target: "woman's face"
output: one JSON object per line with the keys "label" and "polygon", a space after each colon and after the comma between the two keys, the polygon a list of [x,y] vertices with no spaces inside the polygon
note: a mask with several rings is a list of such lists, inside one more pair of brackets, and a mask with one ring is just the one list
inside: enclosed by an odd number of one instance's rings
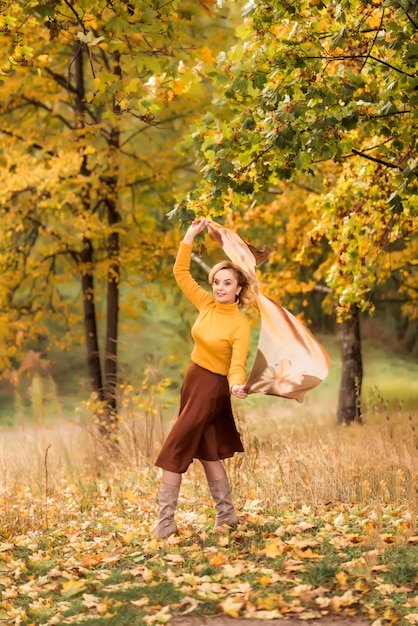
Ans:
{"label": "woman's face", "polygon": [[212,285],[214,297],[216,301],[222,304],[231,304],[236,301],[236,297],[240,292],[242,288],[238,286],[238,282],[234,271],[230,269],[221,269],[215,274]]}

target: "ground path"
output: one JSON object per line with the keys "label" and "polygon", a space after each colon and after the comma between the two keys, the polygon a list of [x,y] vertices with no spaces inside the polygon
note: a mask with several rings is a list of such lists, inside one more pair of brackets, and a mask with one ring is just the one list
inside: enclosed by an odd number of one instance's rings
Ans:
{"label": "ground path", "polygon": [[236,619],[224,616],[208,618],[197,616],[181,616],[172,618],[169,622],[170,626],[302,626],[305,624],[307,626],[369,626],[373,623],[361,616],[355,616],[346,618],[334,617],[325,617],[320,619],[306,620],[302,620],[295,618],[288,618],[267,620],[253,619]]}

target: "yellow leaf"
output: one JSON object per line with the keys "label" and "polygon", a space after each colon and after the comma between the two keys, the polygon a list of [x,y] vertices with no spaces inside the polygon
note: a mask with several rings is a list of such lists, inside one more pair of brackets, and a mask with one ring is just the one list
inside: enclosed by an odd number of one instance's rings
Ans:
{"label": "yellow leaf", "polygon": [[124,498],[129,501],[131,502],[136,500],[136,497],[132,489],[127,489],[124,493]]}
{"label": "yellow leaf", "polygon": [[89,568],[94,567],[100,563],[102,559],[100,555],[87,554],[82,558],[81,563],[81,565],[85,568]]}
{"label": "yellow leaf", "polygon": [[184,81],[178,80],[175,85],[173,90],[175,95],[181,95],[185,89],[186,88],[186,84]]}
{"label": "yellow leaf", "polygon": [[131,600],[130,603],[135,606],[140,607],[147,605],[149,603],[149,599],[148,597],[144,597],[137,600]]}
{"label": "yellow leaf", "polygon": [[129,99],[127,98],[122,98],[118,103],[119,106],[122,111],[127,111],[129,107]]}
{"label": "yellow leaf", "polygon": [[284,548],[283,544],[280,540],[276,540],[271,542],[266,543],[265,552],[266,556],[270,558],[275,558],[280,555],[283,554]]}
{"label": "yellow leaf", "polygon": [[243,601],[237,601],[233,598],[229,597],[224,602],[220,603],[220,607],[225,614],[231,616],[229,617],[238,618],[240,613],[241,608],[245,605]]}
{"label": "yellow leaf", "polygon": [[340,612],[342,608],[349,606],[357,602],[357,597],[353,594],[352,590],[348,590],[341,596],[332,596],[331,602],[332,610],[336,613]]}
{"label": "yellow leaf", "polygon": [[224,563],[225,561],[225,559],[221,553],[217,553],[210,559],[210,563],[213,565],[220,565]]}
{"label": "yellow leaf", "polygon": [[268,595],[262,598],[257,598],[256,603],[257,607],[270,611],[278,607],[278,596],[275,594],[268,594]]}
{"label": "yellow leaf", "polygon": [[303,559],[310,559],[316,561],[322,560],[323,556],[313,552],[310,548],[306,550],[297,548],[293,551],[294,556]]}
{"label": "yellow leaf", "polygon": [[348,585],[347,582],[348,577],[346,573],[342,571],[339,571],[335,576],[336,579],[340,587],[345,588],[347,588]]}
{"label": "yellow leaf", "polygon": [[83,17],[83,22],[92,30],[98,28],[98,20],[97,16],[92,13],[86,13]]}
{"label": "yellow leaf", "polygon": [[218,539],[217,543],[221,546],[224,547],[228,545],[229,545],[229,535],[221,535]]}
{"label": "yellow leaf", "polygon": [[86,581],[69,580],[64,582],[62,586],[62,594],[68,597],[72,597],[80,593],[86,589]]}
{"label": "yellow leaf", "polygon": [[213,66],[215,62],[215,58],[214,58],[211,50],[207,47],[203,47],[200,51],[201,57],[203,61],[203,62],[210,66]]}

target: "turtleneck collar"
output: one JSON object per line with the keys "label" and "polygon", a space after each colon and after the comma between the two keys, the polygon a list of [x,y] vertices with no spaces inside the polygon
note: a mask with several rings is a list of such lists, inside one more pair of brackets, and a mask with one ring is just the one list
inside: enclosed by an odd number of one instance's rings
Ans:
{"label": "turtleneck collar", "polygon": [[236,313],[238,310],[238,302],[235,302],[231,304],[223,304],[215,301],[215,306],[216,310],[222,313],[231,314]]}

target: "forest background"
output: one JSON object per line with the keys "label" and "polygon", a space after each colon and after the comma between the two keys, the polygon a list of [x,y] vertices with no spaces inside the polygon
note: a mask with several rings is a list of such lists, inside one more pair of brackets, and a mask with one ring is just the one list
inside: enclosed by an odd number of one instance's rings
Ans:
{"label": "forest background", "polygon": [[[416,579],[417,399],[417,147],[418,25],[416,1],[362,2],[212,2],[21,0],[1,3],[0,296],[0,414],[4,427],[2,467],[2,609],[7,619],[50,624],[57,612],[63,621],[114,611],[120,625],[122,609],[98,580],[107,578],[103,544],[112,543],[114,564],[129,554],[141,564],[133,576],[123,564],[114,583],[139,592],[132,578],[142,576],[142,595],[132,600],[137,621],[168,621],[172,611],[190,610],[268,617],[303,611],[310,617],[336,612],[362,612],[376,620],[415,622],[413,583]],[[172,267],[182,229],[197,215],[223,222],[257,247],[270,246],[270,259],[258,269],[264,292],[300,317],[316,333],[334,358],[330,377],[298,408],[283,400],[256,397],[237,407],[250,454],[229,467],[240,506],[259,543],[245,549],[286,570],[285,584],[258,564],[251,585],[256,602],[246,589],[227,586],[210,570],[181,595],[183,582],[167,581],[167,563],[196,571],[195,555],[188,562],[184,554],[197,542],[193,532],[175,544],[169,560],[166,548],[147,542],[157,481],[151,461],[175,413],[179,386],[190,349],[190,325],[194,315],[173,284]],[[242,531],[232,549],[227,539],[199,535],[212,566],[234,567],[240,585],[244,569],[236,549],[253,536]],[[183,511],[183,523],[210,522],[213,512],[205,506],[198,471],[186,482],[185,493],[203,499],[198,511]],[[93,558],[71,568],[62,543],[74,534],[73,563],[79,559],[99,518],[102,529]],[[221,252],[206,239],[195,257],[193,272],[201,280]],[[163,593],[175,588],[172,600],[144,601],[152,595],[145,583],[149,580]],[[342,535],[339,555],[331,550],[327,533]],[[142,559],[156,553],[156,569],[143,568]],[[140,500],[143,527],[138,528],[134,511]],[[213,575],[204,602],[201,587]],[[272,584],[270,598],[259,590]],[[37,596],[31,585],[43,580]],[[254,348],[258,318],[254,312]],[[140,550],[134,536],[143,537]]]}

